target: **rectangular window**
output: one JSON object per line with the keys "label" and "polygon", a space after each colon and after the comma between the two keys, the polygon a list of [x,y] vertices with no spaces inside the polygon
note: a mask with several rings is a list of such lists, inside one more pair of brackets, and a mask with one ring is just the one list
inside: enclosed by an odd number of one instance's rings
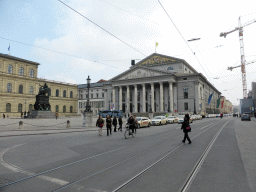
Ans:
{"label": "rectangular window", "polygon": [[104,98],[104,93],[102,93],[102,97]]}
{"label": "rectangular window", "polygon": [[83,95],[81,93],[80,98],[81,99],[83,99]]}
{"label": "rectangular window", "polygon": [[91,98],[93,98],[93,94],[91,94]]}
{"label": "rectangular window", "polygon": [[98,97],[98,92],[96,95],[97,99]]}
{"label": "rectangular window", "polygon": [[188,92],[184,92],[184,98],[188,98]]}
{"label": "rectangular window", "polygon": [[88,98],[88,94],[86,94],[86,98]]}
{"label": "rectangular window", "polygon": [[184,110],[188,110],[188,103],[184,103]]}

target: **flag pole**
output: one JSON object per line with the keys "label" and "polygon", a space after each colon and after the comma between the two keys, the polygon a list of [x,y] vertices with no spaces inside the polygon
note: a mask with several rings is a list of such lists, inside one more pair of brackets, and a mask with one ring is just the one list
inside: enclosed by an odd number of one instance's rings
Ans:
{"label": "flag pole", "polygon": [[8,46],[9,54],[10,56],[10,41],[9,43],[9,48]]}

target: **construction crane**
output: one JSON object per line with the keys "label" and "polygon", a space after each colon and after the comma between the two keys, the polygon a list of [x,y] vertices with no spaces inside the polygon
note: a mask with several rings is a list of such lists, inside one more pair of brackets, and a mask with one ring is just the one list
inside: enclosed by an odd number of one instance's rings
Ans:
{"label": "construction crane", "polygon": [[[243,95],[244,99],[247,98],[247,88],[246,77],[245,64],[249,64],[247,63],[245,63],[244,49],[243,34],[243,28],[251,24],[256,22],[256,19],[248,22],[243,25],[241,24],[241,20],[239,16],[238,27],[235,28],[235,29],[228,32],[220,33],[220,37],[224,36],[225,39],[227,35],[235,31],[239,30],[240,49],[241,59],[241,65],[236,67],[241,67],[242,77],[243,91]],[[232,70],[233,68],[237,68],[235,67],[229,67],[228,69]]]}
{"label": "construction crane", "polygon": [[[235,67],[236,68],[243,66],[242,65],[238,65],[240,66],[228,67],[227,69],[232,71]],[[246,62],[245,65],[246,65],[254,63],[256,63],[256,60],[252,60],[254,61]]]}

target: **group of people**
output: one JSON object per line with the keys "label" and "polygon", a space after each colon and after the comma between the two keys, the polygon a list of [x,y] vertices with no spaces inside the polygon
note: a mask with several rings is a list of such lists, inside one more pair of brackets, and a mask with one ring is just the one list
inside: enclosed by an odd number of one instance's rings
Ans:
{"label": "group of people", "polygon": [[[112,135],[112,124],[114,127],[114,132],[117,132],[117,124],[119,124],[119,126],[118,131],[122,131],[122,127],[123,121],[121,116],[117,119],[116,115],[112,120],[109,115],[108,115],[106,119],[107,136]],[[102,129],[104,125],[105,122],[104,121],[100,115],[96,122],[96,127],[98,127],[99,136],[102,136]]]}
{"label": "group of people", "polygon": [[[112,120],[108,114],[106,120],[107,136],[112,135],[112,124],[114,127],[114,132],[117,132],[117,122],[119,125],[118,131],[122,131],[122,127],[123,121],[121,116],[117,119],[116,115]],[[191,128],[189,122],[189,118],[190,120],[189,114],[186,114],[183,122],[181,128],[182,129],[184,133],[184,137],[182,141],[184,144],[187,139],[189,143],[190,144],[192,143],[188,135],[188,132],[191,132]],[[132,133],[136,133],[137,129],[138,122],[136,118],[136,116],[130,115],[130,116],[127,121],[129,127],[132,131]],[[105,122],[100,115],[96,122],[96,127],[100,128],[98,130],[99,137],[100,136],[102,136],[102,129],[104,125]]]}
{"label": "group of people", "polygon": [[[96,127],[98,127],[98,132],[99,136],[102,136],[102,129],[105,123],[107,130],[107,136],[112,135],[112,124],[114,127],[114,132],[121,131],[122,131],[122,128],[123,120],[121,116],[118,118],[115,116],[112,120],[109,114],[106,119],[106,125],[104,119],[100,115],[96,122]],[[128,125],[129,123],[129,128],[131,129],[134,134],[134,130],[135,132],[136,133],[138,122],[136,118],[136,116],[130,115],[127,121]],[[117,124],[119,124],[119,128],[117,130]]]}
{"label": "group of people", "polygon": [[[6,114],[3,114],[3,118],[4,120],[6,116],[4,115]],[[8,114],[7,113],[7,118],[9,118]]]}

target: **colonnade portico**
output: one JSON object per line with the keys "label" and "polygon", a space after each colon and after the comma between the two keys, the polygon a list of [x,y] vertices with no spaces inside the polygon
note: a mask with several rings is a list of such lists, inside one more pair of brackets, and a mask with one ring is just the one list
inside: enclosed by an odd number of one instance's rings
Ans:
{"label": "colonnade portico", "polygon": [[[122,110],[126,113],[127,112],[142,113],[150,112],[150,107],[152,110],[152,112],[173,112],[173,82],[162,81],[160,82],[140,83],[136,84],[122,85],[112,85],[112,103],[115,110]],[[164,94],[164,89],[165,91],[166,94]]]}

